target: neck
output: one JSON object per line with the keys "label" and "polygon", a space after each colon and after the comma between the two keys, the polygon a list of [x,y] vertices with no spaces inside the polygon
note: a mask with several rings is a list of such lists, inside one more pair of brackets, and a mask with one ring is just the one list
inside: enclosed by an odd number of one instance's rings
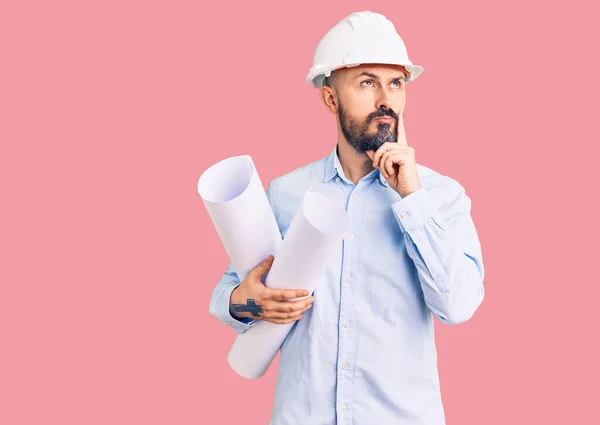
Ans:
{"label": "neck", "polygon": [[343,137],[340,137],[337,147],[337,153],[345,176],[356,185],[359,180],[371,172],[374,168],[371,159],[365,154],[361,154],[354,150]]}

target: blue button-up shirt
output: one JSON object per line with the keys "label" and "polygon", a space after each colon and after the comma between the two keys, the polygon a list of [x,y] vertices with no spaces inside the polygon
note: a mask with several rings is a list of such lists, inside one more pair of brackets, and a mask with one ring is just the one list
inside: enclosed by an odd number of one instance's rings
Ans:
{"label": "blue button-up shirt", "polygon": [[[446,324],[457,324],[469,320],[482,302],[484,270],[480,244],[470,212],[471,202],[464,189],[457,181],[417,163],[417,171],[422,188],[403,198],[390,186],[376,168],[355,185],[345,176],[335,146],[330,155],[272,180],[266,191],[283,238],[307,189],[321,192],[343,205],[349,214],[351,228],[340,245],[338,254],[318,282],[313,305],[294,326],[281,347],[273,410],[270,425],[444,425],[445,421],[440,390],[434,334],[434,317]],[[231,263],[214,290],[209,312],[240,334],[255,324],[254,320],[233,318],[229,309],[230,294],[240,282]]]}

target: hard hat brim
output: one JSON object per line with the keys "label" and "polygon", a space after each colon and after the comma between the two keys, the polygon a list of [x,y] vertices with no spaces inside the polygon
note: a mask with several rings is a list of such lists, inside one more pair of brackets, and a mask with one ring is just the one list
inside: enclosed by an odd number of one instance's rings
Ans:
{"label": "hard hat brim", "polygon": [[[326,76],[339,69],[356,67],[365,64],[363,63],[350,63],[342,65],[342,66],[316,69],[313,67],[309,72],[305,80],[306,84],[314,88],[318,88],[322,87]],[[391,63],[381,62],[376,62],[379,64],[403,66],[408,71],[410,76],[407,82],[415,81],[423,72],[424,68],[420,65],[390,62]]]}

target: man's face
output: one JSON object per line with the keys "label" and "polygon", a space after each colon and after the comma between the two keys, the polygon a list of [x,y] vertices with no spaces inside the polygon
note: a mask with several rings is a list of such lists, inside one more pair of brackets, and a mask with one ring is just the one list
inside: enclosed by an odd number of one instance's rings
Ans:
{"label": "man's face", "polygon": [[338,115],[341,129],[348,143],[359,153],[364,153],[369,150],[376,151],[384,142],[397,142],[399,123],[403,113],[406,99],[405,86],[405,72],[402,67],[387,65],[363,66],[338,71],[333,80],[332,84],[338,95]]}

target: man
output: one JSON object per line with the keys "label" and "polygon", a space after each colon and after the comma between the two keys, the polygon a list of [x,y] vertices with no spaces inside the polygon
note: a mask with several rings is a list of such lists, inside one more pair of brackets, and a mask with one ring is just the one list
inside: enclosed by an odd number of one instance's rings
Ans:
{"label": "man", "polygon": [[210,312],[239,333],[245,332],[258,320],[295,324],[282,346],[271,425],[323,425],[327,424],[382,425],[443,425],[445,421],[438,376],[433,317],[448,325],[468,321],[482,302],[484,270],[479,240],[470,214],[471,202],[460,183],[416,162],[414,149],[408,144],[403,123],[407,82],[413,81],[423,70],[409,61],[406,50],[392,23],[380,14],[365,12],[352,14],[332,28],[319,43],[307,82],[320,90],[320,98],[327,110],[337,116],[338,142],[328,156],[271,181],[266,192],[284,238],[305,192],[311,187],[345,206],[352,228],[340,246],[336,261],[329,265],[313,295],[298,301],[286,301],[302,295],[302,291],[267,289],[261,281],[272,265],[272,255],[240,282],[231,264],[214,290]]}

